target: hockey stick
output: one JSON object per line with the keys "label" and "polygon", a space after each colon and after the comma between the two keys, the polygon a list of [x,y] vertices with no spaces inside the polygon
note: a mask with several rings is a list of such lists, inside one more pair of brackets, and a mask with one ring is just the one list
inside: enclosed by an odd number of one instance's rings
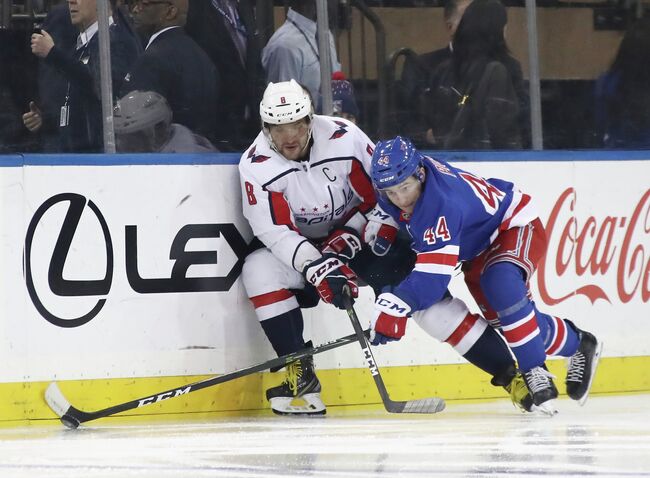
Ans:
{"label": "hockey stick", "polygon": [[372,375],[386,411],[393,413],[424,413],[431,414],[441,412],[445,407],[445,401],[441,398],[434,397],[405,401],[395,401],[390,398],[369,344],[368,340],[363,330],[352,304],[352,300],[349,294],[345,294],[345,306],[355,332],[356,337],[362,349],[366,361],[371,374]]}
{"label": "hockey stick", "polygon": [[[59,416],[62,423],[68,428],[75,429],[82,423],[112,415],[190,393],[199,390],[226,382],[268,369],[276,367],[280,368],[293,361],[325,352],[359,340],[356,333],[326,343],[319,346],[302,350],[269,360],[265,362],[222,375],[213,377],[148,396],[92,412],[86,412],[73,407],[62,393],[56,382],[51,382],[45,392],[45,400],[53,411]],[[359,330],[364,338],[367,331]]]}

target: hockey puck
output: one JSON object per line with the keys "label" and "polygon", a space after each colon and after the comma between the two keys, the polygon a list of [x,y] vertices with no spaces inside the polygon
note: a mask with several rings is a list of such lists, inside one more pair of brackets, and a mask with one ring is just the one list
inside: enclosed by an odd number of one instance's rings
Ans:
{"label": "hockey puck", "polygon": [[80,423],[77,419],[70,415],[66,414],[59,418],[63,425],[70,429],[76,429],[79,427]]}

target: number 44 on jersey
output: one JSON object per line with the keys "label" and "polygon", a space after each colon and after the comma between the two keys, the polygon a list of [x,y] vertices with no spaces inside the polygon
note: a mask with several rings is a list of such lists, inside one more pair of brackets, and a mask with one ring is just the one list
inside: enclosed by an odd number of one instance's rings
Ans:
{"label": "number 44 on jersey", "polygon": [[438,239],[444,241],[449,241],[451,238],[447,225],[445,216],[440,216],[435,227],[431,227],[425,230],[423,235],[423,239],[427,244],[432,245],[436,243]]}

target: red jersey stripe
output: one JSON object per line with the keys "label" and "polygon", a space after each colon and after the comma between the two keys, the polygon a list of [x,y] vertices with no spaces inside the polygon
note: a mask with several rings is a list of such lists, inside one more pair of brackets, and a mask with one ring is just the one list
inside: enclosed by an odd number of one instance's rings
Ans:
{"label": "red jersey stripe", "polygon": [[371,180],[359,160],[351,160],[351,170],[349,176],[350,184],[358,196],[362,199],[362,203],[358,207],[362,213],[366,213],[376,206],[376,199]]}
{"label": "red jersey stripe", "polygon": [[291,219],[291,214],[289,206],[282,192],[269,192],[271,209],[271,214],[274,224],[279,225],[286,225],[295,230],[297,230]]}
{"label": "red jersey stripe", "polygon": [[528,205],[532,198],[527,194],[522,194],[521,198],[518,205],[515,208],[510,217],[501,224],[499,228],[501,230],[505,230],[509,229],[510,224],[513,218],[522,210]]}
{"label": "red jersey stripe", "polygon": [[458,259],[458,255],[432,252],[426,253],[420,253],[417,255],[416,264],[435,264],[453,266],[457,265]]}

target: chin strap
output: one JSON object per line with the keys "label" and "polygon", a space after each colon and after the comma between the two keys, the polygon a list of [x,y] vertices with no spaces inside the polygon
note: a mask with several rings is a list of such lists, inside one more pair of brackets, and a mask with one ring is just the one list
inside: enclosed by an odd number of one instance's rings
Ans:
{"label": "chin strap", "polygon": [[270,146],[273,151],[279,154],[279,151],[278,151],[270,133],[270,131],[268,127],[264,124],[263,123],[262,130]]}
{"label": "chin strap", "polygon": [[308,134],[307,141],[304,147],[301,151],[301,158],[303,154],[307,152],[311,145],[312,139],[312,129],[311,120],[308,127]]}

